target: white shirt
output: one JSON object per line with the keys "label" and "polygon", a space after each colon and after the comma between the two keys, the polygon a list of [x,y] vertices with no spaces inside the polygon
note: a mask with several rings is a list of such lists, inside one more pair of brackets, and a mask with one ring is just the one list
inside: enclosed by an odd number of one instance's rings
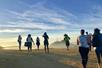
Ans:
{"label": "white shirt", "polygon": [[79,47],[82,47],[89,48],[88,41],[88,36],[86,35],[80,35],[78,39],[79,43]]}

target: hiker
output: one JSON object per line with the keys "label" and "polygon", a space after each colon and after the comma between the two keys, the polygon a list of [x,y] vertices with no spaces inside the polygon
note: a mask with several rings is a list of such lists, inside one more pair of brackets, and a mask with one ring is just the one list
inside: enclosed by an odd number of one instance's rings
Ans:
{"label": "hiker", "polygon": [[69,50],[70,42],[69,43],[70,37],[66,34],[64,34],[64,40],[66,44],[67,50]]}
{"label": "hiker", "polygon": [[18,41],[17,39],[19,45],[19,49],[21,52],[21,48],[22,38],[20,34],[18,37]]}
{"label": "hiker", "polygon": [[91,43],[92,39],[92,34],[90,32],[89,35],[87,31],[86,34],[88,38],[88,39],[89,51],[91,51],[92,41]]}
{"label": "hiker", "polygon": [[49,53],[49,42],[48,41],[49,37],[46,32],[43,34],[44,40],[44,47],[45,53]]}
{"label": "hiker", "polygon": [[38,37],[37,36],[36,41],[37,48],[39,51],[40,42],[40,38]]}
{"label": "hiker", "polygon": [[85,33],[85,30],[83,28],[80,33],[82,34],[78,37],[77,41],[77,45],[79,45],[79,52],[81,56],[83,68],[86,68],[88,60],[89,47],[88,43],[88,39],[87,35],[83,34]]}
{"label": "hiker", "polygon": [[32,39],[31,34],[28,34],[28,37],[26,39],[28,50],[29,51],[27,52],[32,51],[32,42],[34,45],[33,37]]}
{"label": "hiker", "polygon": [[94,32],[92,42],[92,46],[97,48],[95,50],[96,54],[98,63],[98,67],[100,68],[100,66],[102,55],[102,34],[100,33],[100,29],[96,28],[95,27]]}

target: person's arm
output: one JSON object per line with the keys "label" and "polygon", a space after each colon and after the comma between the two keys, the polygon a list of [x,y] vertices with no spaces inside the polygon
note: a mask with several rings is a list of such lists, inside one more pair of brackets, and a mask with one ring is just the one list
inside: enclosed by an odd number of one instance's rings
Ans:
{"label": "person's arm", "polygon": [[22,41],[22,36],[21,39]]}
{"label": "person's arm", "polygon": [[17,42],[19,42],[19,36],[17,39]]}
{"label": "person's arm", "polygon": [[31,39],[33,43],[34,46],[35,44],[32,38]]}
{"label": "person's arm", "polygon": [[87,37],[87,42],[89,46],[91,42],[90,39],[91,41],[89,34]]}
{"label": "person's arm", "polygon": [[44,37],[44,35],[41,36]]}
{"label": "person's arm", "polygon": [[65,37],[64,40],[65,42]]}
{"label": "person's arm", "polygon": [[48,38],[49,40],[49,35]]}
{"label": "person's arm", "polygon": [[26,40],[28,43],[28,38]]}
{"label": "person's arm", "polygon": [[77,38],[77,45],[79,45],[79,38]]}
{"label": "person's arm", "polygon": [[67,38],[70,40],[70,37]]}

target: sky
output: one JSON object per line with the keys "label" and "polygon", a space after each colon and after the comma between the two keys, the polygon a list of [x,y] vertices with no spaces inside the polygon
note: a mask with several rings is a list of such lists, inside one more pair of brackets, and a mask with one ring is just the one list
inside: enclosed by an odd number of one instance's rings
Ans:
{"label": "sky", "polygon": [[36,36],[41,35],[46,31],[50,35],[61,35],[65,33],[71,34],[73,34],[71,35],[80,33],[80,29],[84,29],[89,32],[93,32],[94,28],[98,28],[102,29],[102,0],[0,0],[0,38],[4,38],[13,37],[17,36],[18,34],[27,35],[29,33],[31,33]]}
{"label": "sky", "polygon": [[62,31],[66,32],[67,31],[77,32],[81,29],[92,30],[97,27],[102,28],[102,1],[100,0],[0,0],[0,33],[5,33],[27,32],[32,32],[32,30],[35,30],[36,33],[36,30],[47,31],[55,31],[56,33],[60,31],[60,32]]}

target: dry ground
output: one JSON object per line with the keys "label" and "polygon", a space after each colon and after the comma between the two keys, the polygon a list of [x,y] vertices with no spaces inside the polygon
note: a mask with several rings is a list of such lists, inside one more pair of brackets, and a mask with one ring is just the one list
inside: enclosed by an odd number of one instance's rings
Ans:
{"label": "dry ground", "polygon": [[[42,49],[39,51],[35,50],[34,49],[32,53],[28,54],[29,53],[25,50],[21,51],[13,50],[0,50],[0,68],[82,68],[80,61],[81,61],[80,58],[80,56],[78,52],[78,49],[71,49],[68,51],[65,49],[50,49],[50,53],[49,54],[45,54],[43,50]],[[87,68],[97,68],[97,64],[96,57],[94,51],[93,51],[91,52],[90,52],[89,56],[89,60]]]}

